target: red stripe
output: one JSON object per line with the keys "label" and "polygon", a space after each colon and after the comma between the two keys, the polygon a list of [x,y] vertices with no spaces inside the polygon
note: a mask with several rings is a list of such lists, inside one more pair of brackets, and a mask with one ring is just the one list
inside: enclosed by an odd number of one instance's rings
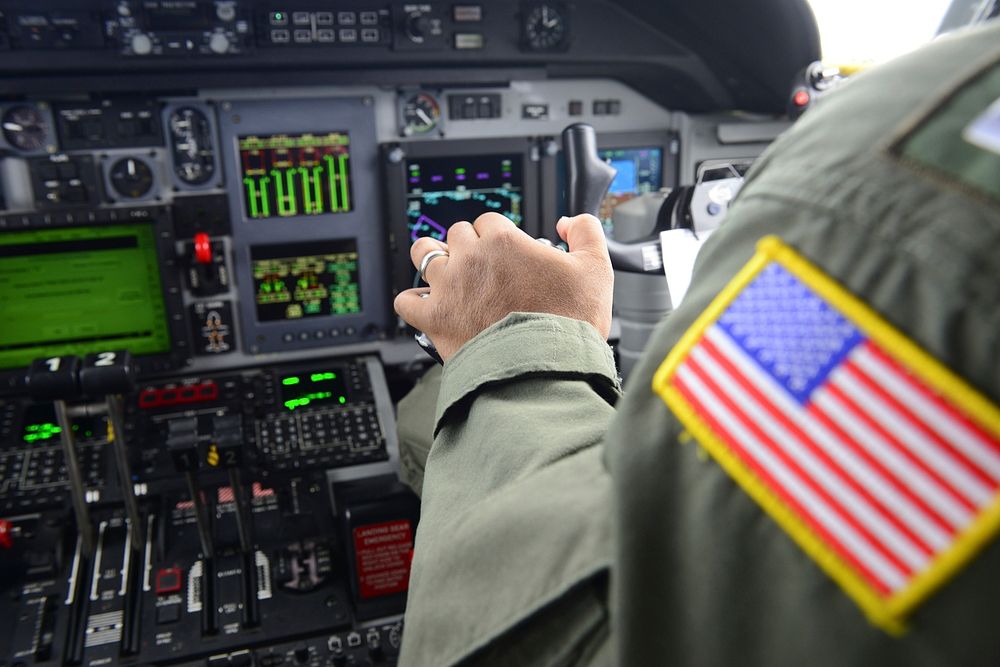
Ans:
{"label": "red stripe", "polygon": [[739,370],[710,340],[704,339],[700,344],[710,356],[725,369],[728,375],[737,381],[742,389],[766,409],[770,417],[782,425],[798,441],[806,446],[814,456],[818,458],[835,473],[840,482],[849,487],[866,501],[885,520],[906,536],[928,556],[934,553],[933,548],[917,535],[904,523],[900,521],[894,512],[875,497],[796,424],[747,378]]}
{"label": "red stripe", "polygon": [[721,436],[729,447],[756,476],[765,483],[770,491],[780,497],[786,505],[793,509],[798,517],[804,522],[845,561],[853,566],[883,597],[888,597],[892,591],[861,562],[834,536],[808,513],[792,495],[745,451],[736,438],[725,429],[675,374],[673,378],[673,384],[717,436]]}
{"label": "red stripe", "polygon": [[857,416],[881,436],[891,446],[940,485],[951,496],[974,513],[978,510],[973,501],[968,499],[946,481],[923,460],[917,456],[883,428],[876,420],[851,398],[846,395],[836,384],[828,383],[824,386],[832,397],[840,402],[851,412]]}
{"label": "red stripe", "polygon": [[866,349],[888,366],[896,370],[898,374],[908,381],[913,388],[938,407],[940,411],[947,413],[956,420],[981,437],[983,441],[989,443],[996,452],[1000,454],[1000,440],[982,428],[964,413],[930,389],[903,366],[898,363],[879,347],[868,341],[865,345]]}
{"label": "red stripe", "polygon": [[885,389],[877,385],[867,373],[859,368],[850,359],[841,366],[874,393],[886,402],[916,428],[922,432],[941,449],[951,456],[971,474],[976,477],[986,485],[992,488],[997,487],[997,481],[960,451],[954,448],[951,443],[944,439],[892,395],[887,393]]}
{"label": "red stripe", "polygon": [[953,535],[956,529],[948,520],[916,493],[864,447],[849,434],[831,417],[815,404],[811,404],[806,411],[820,422],[844,445],[874,468],[900,493],[926,513],[930,519],[949,536]]}
{"label": "red stripe", "polygon": [[756,424],[729,396],[700,366],[695,360],[689,357],[685,363],[709,389],[721,403],[725,405],[740,421],[773,454],[802,482],[810,488],[846,523],[856,530],[866,542],[905,574],[909,576],[913,574],[913,568],[903,561],[849,511],[825,488],[814,480],[784,449]]}

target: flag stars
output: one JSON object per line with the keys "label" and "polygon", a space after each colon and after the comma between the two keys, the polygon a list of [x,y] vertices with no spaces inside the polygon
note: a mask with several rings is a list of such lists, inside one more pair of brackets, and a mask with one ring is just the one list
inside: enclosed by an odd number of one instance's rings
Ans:
{"label": "flag stars", "polygon": [[836,361],[860,339],[860,333],[847,321],[807,287],[777,264],[772,264],[760,273],[729,306],[718,323],[770,373],[794,394],[804,399],[811,388],[820,382]]}

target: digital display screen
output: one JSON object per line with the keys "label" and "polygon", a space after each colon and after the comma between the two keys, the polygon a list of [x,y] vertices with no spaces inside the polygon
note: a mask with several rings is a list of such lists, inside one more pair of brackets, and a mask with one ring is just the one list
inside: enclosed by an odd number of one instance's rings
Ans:
{"label": "digital display screen", "polygon": [[350,138],[346,132],[329,132],[325,133],[288,134],[238,137],[244,203],[247,217],[251,219],[286,218],[290,217],[343,213],[352,211],[352,195],[350,179]]}
{"label": "digital display screen", "polygon": [[203,3],[192,0],[175,0],[168,2],[148,2],[144,3],[145,16],[148,29],[155,32],[180,31],[187,31],[211,28],[215,17],[215,7],[210,3]]}
{"label": "digital display screen", "polygon": [[133,355],[167,353],[171,347],[167,313],[161,285],[154,229],[149,225],[110,225],[105,226],[6,232],[0,238],[0,368],[25,367],[37,358],[65,355],[80,355],[112,349],[128,349]]}
{"label": "digital display screen", "polygon": [[[51,403],[32,405],[25,410],[22,428],[22,442],[31,445],[39,445],[49,444],[60,441],[61,429],[58,425],[54,408]],[[71,424],[71,428],[77,441],[85,441],[105,438],[107,434],[107,425],[106,418],[102,416],[81,416],[73,417]]]}
{"label": "digital display screen", "polygon": [[361,312],[357,245],[353,239],[336,241],[254,246],[250,249],[257,319],[262,322],[292,320],[310,317],[353,314]]}
{"label": "digital display screen", "polygon": [[641,194],[657,191],[663,186],[662,167],[662,149],[658,147],[643,147],[639,148],[622,148],[602,149],[598,151],[600,158],[616,169],[617,173],[609,188],[608,192],[601,204],[599,218],[607,225],[612,223],[613,208]]}
{"label": "digital display screen", "polygon": [[523,224],[522,155],[486,155],[480,156],[416,159],[407,162],[407,221],[411,243],[424,236],[445,240],[448,228],[457,221],[473,222],[480,214],[492,211],[502,214],[519,226]]}
{"label": "digital display screen", "polygon": [[281,403],[287,410],[292,411],[302,407],[330,404],[347,404],[347,391],[345,382],[336,371],[321,371],[303,372],[292,375],[284,375],[279,378],[280,396]]}

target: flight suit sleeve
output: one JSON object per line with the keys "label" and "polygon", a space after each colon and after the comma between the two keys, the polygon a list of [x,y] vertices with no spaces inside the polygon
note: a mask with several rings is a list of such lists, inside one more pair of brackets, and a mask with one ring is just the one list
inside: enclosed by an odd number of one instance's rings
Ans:
{"label": "flight suit sleeve", "polygon": [[621,392],[611,350],[589,324],[557,316],[514,313],[470,341],[444,367],[436,412],[435,433],[423,480],[421,520],[417,532],[401,665],[493,664],[592,664],[604,652],[607,627],[605,578],[610,556],[610,532],[607,513],[610,484],[598,448]]}
{"label": "flight suit sleeve", "polygon": [[419,496],[422,492],[426,462],[432,444],[435,427],[435,412],[441,384],[442,366],[434,365],[420,378],[415,386],[397,405],[397,427],[399,443],[400,468],[402,481],[406,484]]}

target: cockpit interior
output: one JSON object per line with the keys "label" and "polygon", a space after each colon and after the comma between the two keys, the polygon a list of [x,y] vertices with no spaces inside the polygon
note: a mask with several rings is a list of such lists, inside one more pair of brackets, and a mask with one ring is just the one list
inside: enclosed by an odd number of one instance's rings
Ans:
{"label": "cockpit interior", "polygon": [[[557,242],[556,219],[575,212],[567,128],[584,128],[598,159],[615,171],[594,212],[622,248],[661,227],[710,230],[721,224],[744,173],[837,76],[820,67],[820,32],[807,2],[708,0],[429,0],[0,0],[0,591],[0,666],[131,665],[195,666],[394,665],[406,630],[402,619],[420,499],[401,482],[395,404],[435,362],[393,310],[394,296],[420,282],[408,251],[421,236],[445,241],[450,224],[498,211],[530,235]],[[635,266],[617,274],[611,343],[626,378],[652,328],[671,310],[658,244],[637,251]]]}

